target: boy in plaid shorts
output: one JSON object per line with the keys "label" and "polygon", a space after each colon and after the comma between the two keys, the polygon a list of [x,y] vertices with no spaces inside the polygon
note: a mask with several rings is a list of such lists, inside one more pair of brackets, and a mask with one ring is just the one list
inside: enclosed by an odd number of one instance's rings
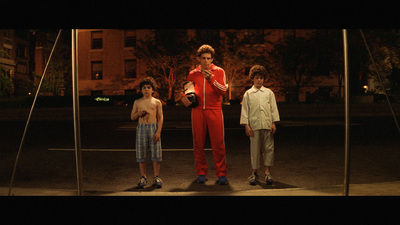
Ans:
{"label": "boy in plaid shorts", "polygon": [[153,185],[157,188],[162,188],[162,181],[159,176],[160,164],[162,160],[161,141],[161,131],[163,123],[163,114],[161,101],[152,96],[156,88],[156,83],[154,79],[150,77],[145,77],[139,85],[143,95],[143,97],[135,101],[131,112],[131,120],[138,120],[138,124],[136,130],[136,158],[140,168],[141,177],[139,182],[137,188],[142,188],[147,185],[146,167],[147,153],[151,151],[151,159],[153,163],[154,172]]}

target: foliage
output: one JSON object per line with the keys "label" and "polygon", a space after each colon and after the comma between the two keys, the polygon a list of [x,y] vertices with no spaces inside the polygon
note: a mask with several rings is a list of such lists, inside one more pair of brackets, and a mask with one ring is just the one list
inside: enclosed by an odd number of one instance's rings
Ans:
{"label": "foliage", "polygon": [[20,78],[14,78],[13,83],[14,81],[14,95],[17,96],[25,96],[32,92],[33,88],[33,82],[28,77],[24,76]]}
{"label": "foliage", "polygon": [[193,55],[194,50],[191,44],[192,40],[188,35],[187,30],[175,30],[161,29],[159,30],[154,30],[152,35],[148,35],[143,39],[138,39],[135,53],[136,57],[144,61],[147,67],[147,75],[161,78],[161,85],[159,82],[159,86],[166,86],[168,89],[168,101],[173,99],[174,90],[181,88],[182,82],[186,76],[190,66],[193,64],[193,58],[189,56]]}
{"label": "foliage", "polygon": [[[400,48],[399,46],[400,42],[399,38],[397,34],[390,30],[379,30],[373,31],[367,30],[365,33],[367,43],[370,47],[372,56],[376,65],[376,68],[371,59],[368,62],[368,71],[371,77],[375,82],[380,85],[376,85],[377,91],[381,92],[388,91],[389,93],[398,94],[400,93]],[[384,83],[384,87],[382,86],[381,81]],[[386,90],[382,90],[385,86]],[[377,69],[379,74],[377,74],[376,69]],[[381,76],[379,79],[379,75]]]}
{"label": "foliage", "polygon": [[316,51],[316,57],[319,59],[316,70],[322,73],[322,75],[332,75],[336,76],[339,88],[338,93],[338,97],[341,97],[343,83],[344,81],[344,60],[343,41],[342,30],[338,29],[331,29],[327,30],[316,30],[313,34],[311,38],[312,43],[318,51]]}
{"label": "foliage", "polygon": [[12,89],[12,84],[9,77],[7,76],[7,72],[4,68],[0,66],[0,97],[2,97],[9,96]]}
{"label": "foliage", "polygon": [[[283,39],[275,44],[269,55],[271,62],[271,69],[275,74],[283,90],[287,92],[293,92],[295,96],[298,96],[300,87],[316,84],[314,78],[317,76],[325,76],[336,75],[340,94],[344,78],[344,69],[343,34],[341,29],[315,30],[312,36],[308,39],[303,38]],[[399,64],[400,60],[399,37],[393,30],[365,30],[364,33],[379,71],[383,75],[385,84],[392,93],[400,92],[399,72],[400,68]],[[379,82],[378,78],[362,37],[359,30],[350,29],[347,36],[348,41],[350,88],[352,95],[358,95],[364,93],[363,85],[367,83],[367,74]]]}
{"label": "foliage", "polygon": [[[50,93],[53,95],[61,95],[61,91],[64,84],[64,75],[60,73],[48,72],[45,76],[41,86],[40,92],[45,92]],[[37,89],[42,75],[39,75],[35,73],[32,74],[36,77],[37,82],[34,83],[34,91],[36,92]]]}
{"label": "foliage", "polygon": [[240,86],[244,87],[248,79],[245,75],[245,71],[246,67],[250,67],[256,64],[266,65],[265,57],[261,55],[257,52],[257,47],[250,45],[246,45],[246,40],[240,38],[238,30],[235,32],[226,32],[224,44],[221,48],[222,56],[222,66],[225,70],[227,83],[229,88],[228,91],[228,99],[231,100],[232,98],[232,90],[235,82],[236,86]]}
{"label": "foliage", "polygon": [[390,75],[387,76],[387,78],[390,82],[389,89],[390,87],[390,92],[399,96],[400,94],[400,69],[398,64],[397,66],[393,68],[390,74]]}
{"label": "foliage", "polygon": [[[41,87],[41,92],[45,92],[50,93],[53,95],[62,95],[66,89],[68,90],[72,89],[71,84],[71,56],[70,35],[71,37],[70,31],[64,29],[62,39],[61,37],[56,46],[51,59]],[[36,81],[33,85],[34,92],[36,91],[40,81],[42,74],[33,73],[34,80]],[[71,91],[67,92],[70,93]]]}
{"label": "foliage", "polygon": [[269,67],[280,86],[282,91],[283,91],[287,94],[291,93],[292,99],[289,101],[298,101],[299,91],[300,93],[300,87],[313,84],[311,83],[316,82],[312,79],[315,74],[315,67],[317,59],[315,55],[315,49],[311,47],[312,43],[308,39],[300,37],[295,38],[279,40],[274,47],[269,53],[269,58],[271,62],[270,67]]}

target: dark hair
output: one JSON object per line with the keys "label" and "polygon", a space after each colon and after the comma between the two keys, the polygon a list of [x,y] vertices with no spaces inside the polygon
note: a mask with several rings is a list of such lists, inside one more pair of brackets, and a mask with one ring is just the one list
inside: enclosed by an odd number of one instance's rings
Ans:
{"label": "dark hair", "polygon": [[148,76],[148,77],[143,78],[143,79],[140,83],[139,85],[140,89],[141,90],[144,85],[149,85],[154,89],[152,90],[156,90],[157,89],[157,85],[154,79],[153,78]]}
{"label": "dark hair", "polygon": [[203,53],[210,53],[212,58],[214,58],[215,54],[215,50],[209,45],[205,44],[201,46],[200,46],[198,50],[197,49],[197,54],[199,58]]}
{"label": "dark hair", "polygon": [[250,70],[249,75],[250,79],[254,79],[255,76],[260,76],[264,79],[268,78],[267,77],[267,71],[264,66],[258,65],[254,65]]}

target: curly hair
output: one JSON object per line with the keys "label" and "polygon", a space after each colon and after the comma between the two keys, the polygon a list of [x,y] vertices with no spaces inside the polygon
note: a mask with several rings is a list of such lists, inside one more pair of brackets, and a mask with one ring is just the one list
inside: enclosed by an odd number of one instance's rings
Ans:
{"label": "curly hair", "polygon": [[215,52],[214,47],[213,49],[210,45],[204,44],[205,45],[200,46],[198,50],[197,49],[197,54],[199,58],[203,53],[210,53],[213,59],[215,55]]}
{"label": "curly hair", "polygon": [[249,75],[250,79],[254,79],[255,76],[260,76],[264,79],[268,78],[267,77],[267,71],[264,66],[258,65],[254,65],[250,70]]}
{"label": "curly hair", "polygon": [[151,77],[147,76],[149,77],[142,78],[144,79],[141,81],[139,85],[140,89],[141,90],[144,85],[149,85],[154,89],[152,90],[156,90],[157,88],[157,84],[155,80]]}

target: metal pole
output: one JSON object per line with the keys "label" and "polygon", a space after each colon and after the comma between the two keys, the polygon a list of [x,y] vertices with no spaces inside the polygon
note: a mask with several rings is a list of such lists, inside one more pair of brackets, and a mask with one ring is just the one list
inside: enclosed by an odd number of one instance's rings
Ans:
{"label": "metal pole", "polygon": [[350,145],[349,141],[350,137],[350,121],[349,102],[350,98],[349,97],[349,90],[348,57],[347,35],[347,29],[343,29],[344,54],[344,66],[345,88],[345,161],[344,186],[344,190],[343,192],[344,196],[348,196],[349,190],[349,182],[350,172],[349,174],[350,166]]}
{"label": "metal pole", "polygon": [[25,138],[26,134],[30,121],[32,114],[37,98],[39,92],[43,81],[49,64],[53,54],[55,48],[59,38],[62,30],[60,29],[50,54],[41,78],[38,86],[36,92],[28,117],[23,134],[20,144],[19,149],[17,154],[11,179],[9,189],[8,196],[10,196],[13,182],[14,180],[16,169],[19,159],[21,151]]}
{"label": "metal pole", "polygon": [[81,150],[80,127],[79,102],[78,78],[78,58],[77,53],[78,51],[77,46],[78,34],[76,29],[72,29],[72,77],[73,99],[73,105],[74,127],[75,153],[76,159],[77,183],[78,191],[78,195],[81,196],[83,195],[82,180],[82,163]]}

